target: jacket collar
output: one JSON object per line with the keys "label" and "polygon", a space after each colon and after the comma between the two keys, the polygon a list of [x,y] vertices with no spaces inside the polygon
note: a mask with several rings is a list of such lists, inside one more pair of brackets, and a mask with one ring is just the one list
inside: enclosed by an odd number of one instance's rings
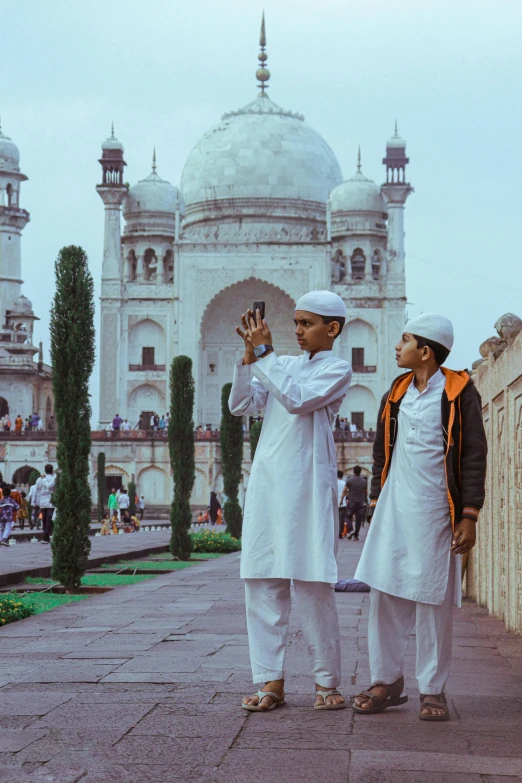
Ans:
{"label": "jacket collar", "polygon": [[[454,371],[441,366],[441,370],[445,377],[445,391],[448,399],[451,403],[459,396],[470,381],[470,377],[467,371]],[[398,377],[394,382],[387,402],[394,403],[402,399],[412,381],[414,376],[414,372],[410,372]]]}

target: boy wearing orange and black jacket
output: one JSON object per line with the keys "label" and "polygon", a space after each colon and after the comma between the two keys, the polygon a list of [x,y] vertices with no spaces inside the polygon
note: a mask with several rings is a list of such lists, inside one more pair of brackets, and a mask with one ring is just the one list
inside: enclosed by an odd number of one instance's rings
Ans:
{"label": "boy wearing orange and black jacket", "polygon": [[414,627],[417,639],[417,679],[421,696],[420,719],[425,720],[449,720],[449,715],[444,690],[451,663],[453,603],[460,605],[460,555],[469,551],[475,544],[475,524],[483,504],[487,453],[480,397],[467,372],[457,372],[441,367],[453,345],[453,328],[448,318],[429,312],[409,321],[396,350],[398,366],[412,371],[397,378],[381,402],[373,454],[374,461],[370,496],[375,512],[355,577],[371,585],[369,627],[368,636],[372,685],[356,697],[353,709],[367,715],[408,701],[402,694],[404,657],[408,638]]}

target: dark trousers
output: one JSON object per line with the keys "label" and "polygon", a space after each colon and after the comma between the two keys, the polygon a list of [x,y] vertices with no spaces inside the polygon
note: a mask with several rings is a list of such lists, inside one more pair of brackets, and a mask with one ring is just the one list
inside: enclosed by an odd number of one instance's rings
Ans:
{"label": "dark trousers", "polygon": [[352,527],[351,517],[347,517],[347,507],[345,506],[339,508],[339,537],[342,537],[346,520],[348,523],[348,529],[350,533],[353,528]]}
{"label": "dark trousers", "polygon": [[140,508],[140,521],[143,520],[144,513],[144,509],[142,508]]}
{"label": "dark trousers", "polygon": [[353,502],[347,504],[347,515],[351,522],[352,517],[355,515],[355,531],[354,538],[358,540],[360,529],[363,523],[366,505],[364,502]]}
{"label": "dark trousers", "polygon": [[43,540],[49,542],[51,536],[53,532],[53,524],[52,517],[54,512],[54,508],[45,508],[41,510],[42,514],[43,526]]}

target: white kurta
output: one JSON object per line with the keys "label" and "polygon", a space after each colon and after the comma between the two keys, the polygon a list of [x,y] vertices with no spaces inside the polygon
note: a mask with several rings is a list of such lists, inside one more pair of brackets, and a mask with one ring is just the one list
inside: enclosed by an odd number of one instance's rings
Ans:
{"label": "white kurta", "polygon": [[[452,531],[446,484],[441,408],[441,399],[445,383],[445,375],[439,370],[429,381],[425,390],[420,394],[412,381],[400,405],[398,420],[398,431],[388,476],[378,500],[355,577],[380,591],[409,600],[439,605],[443,603],[447,588],[450,565]],[[460,555],[457,564],[455,579],[455,602],[460,605]]]}
{"label": "white kurta", "polygon": [[352,371],[348,363],[333,356],[332,351],[321,351],[310,358],[309,354],[279,357],[273,352],[250,366],[237,362],[229,404],[231,412],[237,415],[252,414],[265,408],[263,425],[247,490],[242,534],[241,578],[280,578],[333,583],[337,581],[336,547],[338,539],[337,468],[332,426],[350,383]]}

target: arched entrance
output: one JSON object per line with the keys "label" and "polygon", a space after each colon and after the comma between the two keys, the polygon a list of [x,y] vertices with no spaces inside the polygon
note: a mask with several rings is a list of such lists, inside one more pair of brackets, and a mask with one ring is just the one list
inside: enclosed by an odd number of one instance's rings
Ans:
{"label": "arched entrance", "polygon": [[203,316],[201,327],[198,409],[196,413],[196,424],[211,424],[213,428],[218,427],[221,417],[221,391],[224,384],[232,381],[235,362],[243,355],[243,343],[235,332],[241,313],[252,307],[254,301],[263,299],[266,303],[266,316],[278,354],[300,354],[294,333],[293,316],[295,304],[293,298],[276,286],[255,278],[251,278],[228,287],[215,296],[208,306]]}
{"label": "arched entrance", "polygon": [[0,396],[0,418],[8,414],[9,414],[9,405],[6,399]]}
{"label": "arched entrance", "polygon": [[27,485],[28,483],[30,474],[34,471],[42,472],[33,466],[25,465],[16,470],[13,474],[12,479],[12,483],[19,485]]}

